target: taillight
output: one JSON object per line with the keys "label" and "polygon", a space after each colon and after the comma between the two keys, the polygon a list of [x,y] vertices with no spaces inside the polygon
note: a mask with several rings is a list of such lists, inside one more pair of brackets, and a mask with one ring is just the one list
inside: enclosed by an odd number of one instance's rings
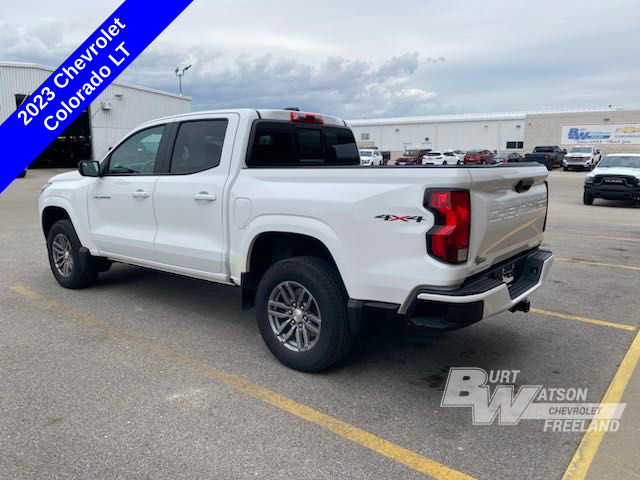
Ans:
{"label": "taillight", "polygon": [[549,155],[545,155],[544,159],[547,160],[549,160],[550,156],[549,158]]}
{"label": "taillight", "polygon": [[289,113],[291,121],[301,123],[323,124],[323,117],[320,115],[311,114],[307,113],[302,113],[293,111]]}
{"label": "taillight", "polygon": [[470,208],[470,196],[467,190],[427,190],[425,194],[425,207],[433,213],[435,218],[435,223],[433,227],[427,234],[427,248],[430,255],[444,262],[451,263],[461,263],[466,262],[468,257],[471,213]]}

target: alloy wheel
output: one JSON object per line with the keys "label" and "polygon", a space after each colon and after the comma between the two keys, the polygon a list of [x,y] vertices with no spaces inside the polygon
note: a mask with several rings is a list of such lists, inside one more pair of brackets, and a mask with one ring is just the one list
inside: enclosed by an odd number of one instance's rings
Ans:
{"label": "alloy wheel", "polygon": [[321,313],[315,298],[303,285],[293,281],[285,281],[274,287],[269,297],[268,304],[268,315],[271,328],[277,339],[287,348],[296,352],[305,352],[313,348],[319,339],[321,327]]}

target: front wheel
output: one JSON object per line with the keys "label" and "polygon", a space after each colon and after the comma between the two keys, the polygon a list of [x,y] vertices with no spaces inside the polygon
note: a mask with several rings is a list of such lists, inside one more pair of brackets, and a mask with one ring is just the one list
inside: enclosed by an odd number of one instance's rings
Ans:
{"label": "front wheel", "polygon": [[68,220],[59,220],[50,229],[47,237],[48,255],[50,265],[53,275],[61,286],[71,289],[77,289],[86,287],[94,284],[98,274],[98,269],[94,268],[90,262],[83,262],[88,265],[82,265],[80,250],[82,247],[71,222]]}
{"label": "front wheel", "polygon": [[349,326],[347,311],[347,295],[337,271],[324,260],[314,257],[296,257],[278,262],[269,268],[260,281],[257,291],[257,319],[260,332],[266,344],[275,357],[287,367],[306,372],[319,372],[338,362],[348,353],[353,341]]}
{"label": "front wheel", "polygon": [[584,192],[583,197],[583,203],[586,205],[592,205],[594,200],[594,197],[586,192]]}

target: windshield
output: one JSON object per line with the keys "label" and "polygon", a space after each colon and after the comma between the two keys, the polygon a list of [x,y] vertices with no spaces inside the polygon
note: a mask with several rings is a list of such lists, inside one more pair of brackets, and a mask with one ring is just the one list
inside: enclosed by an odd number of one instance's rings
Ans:
{"label": "windshield", "polygon": [[366,157],[370,157],[372,156],[372,152],[370,151],[362,151],[361,149],[360,154],[360,156]]}
{"label": "windshield", "polygon": [[414,156],[418,154],[417,150],[406,150],[404,153],[405,156]]}
{"label": "windshield", "polygon": [[534,152],[539,153],[543,153],[554,152],[554,148],[552,147],[535,147],[534,150]]}
{"label": "windshield", "polygon": [[640,168],[640,156],[607,156],[598,164],[598,168],[620,167],[635,168]]}
{"label": "windshield", "polygon": [[575,147],[571,149],[569,153],[592,153],[592,148],[590,147]]}
{"label": "windshield", "polygon": [[432,157],[440,156],[442,154],[439,152],[435,152],[431,151],[433,152],[429,152],[425,155]]}

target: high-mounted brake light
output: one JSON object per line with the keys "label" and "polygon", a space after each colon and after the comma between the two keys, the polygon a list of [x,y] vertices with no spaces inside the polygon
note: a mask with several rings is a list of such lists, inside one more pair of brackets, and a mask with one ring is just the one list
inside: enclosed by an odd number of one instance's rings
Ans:
{"label": "high-mounted brake light", "polygon": [[306,113],[302,113],[294,111],[290,112],[290,118],[292,122],[306,123],[317,124],[323,124],[323,117],[319,115]]}
{"label": "high-mounted brake light", "polygon": [[430,255],[444,262],[457,264],[466,262],[468,257],[470,230],[470,196],[467,190],[428,190],[425,194],[425,208],[429,209],[435,216],[435,223],[433,227],[427,234],[427,248]]}

